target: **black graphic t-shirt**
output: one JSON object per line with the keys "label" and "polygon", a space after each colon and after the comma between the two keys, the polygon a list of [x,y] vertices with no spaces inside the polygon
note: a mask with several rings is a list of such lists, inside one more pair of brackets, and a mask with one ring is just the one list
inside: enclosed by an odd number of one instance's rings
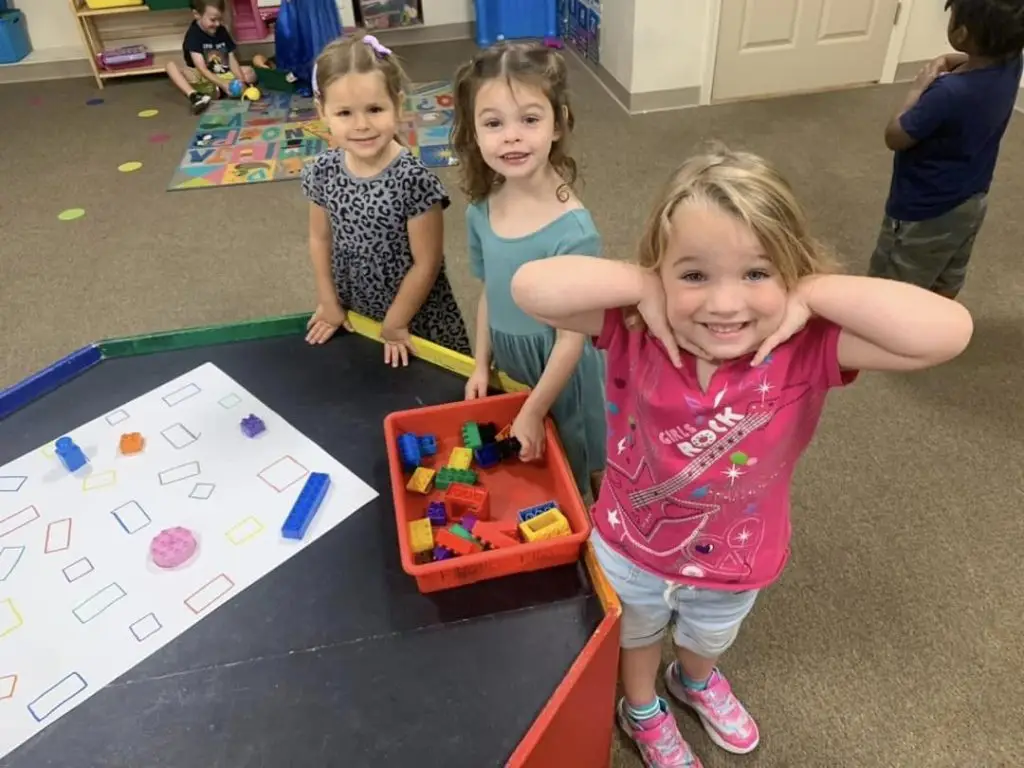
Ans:
{"label": "black graphic t-shirt", "polygon": [[185,34],[183,45],[183,55],[186,66],[195,67],[191,54],[196,53],[201,55],[211,72],[221,74],[229,71],[229,54],[236,50],[236,45],[230,34],[223,25],[219,26],[213,35],[207,34],[194,20]]}

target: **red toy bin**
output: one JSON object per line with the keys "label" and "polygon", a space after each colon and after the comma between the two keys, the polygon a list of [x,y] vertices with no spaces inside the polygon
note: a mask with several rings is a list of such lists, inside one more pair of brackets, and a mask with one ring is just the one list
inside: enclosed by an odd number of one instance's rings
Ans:
{"label": "red toy bin", "polygon": [[425,517],[428,502],[443,499],[444,493],[435,489],[425,496],[405,489],[410,475],[403,470],[397,439],[401,434],[432,435],[437,439],[437,453],[420,464],[436,471],[447,465],[452,448],[462,446],[461,429],[465,422],[494,422],[499,430],[512,422],[526,399],[528,393],[513,393],[392,413],[385,418],[384,426],[402,566],[414,578],[421,593],[428,593],[522,572],[533,571],[576,562],[591,530],[589,517],[551,420],[545,419],[546,444],[544,461],[523,463],[515,457],[490,469],[471,468],[478,473],[477,483],[489,491],[491,520],[513,520],[521,509],[554,500],[571,527],[571,535],[500,549],[493,549],[425,564],[415,562],[409,539],[408,523]]}

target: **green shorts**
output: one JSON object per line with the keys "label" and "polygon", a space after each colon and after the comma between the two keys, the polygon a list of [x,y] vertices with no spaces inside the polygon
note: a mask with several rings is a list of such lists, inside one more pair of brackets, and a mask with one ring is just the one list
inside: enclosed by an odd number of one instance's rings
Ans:
{"label": "green shorts", "polygon": [[936,218],[920,221],[901,221],[885,216],[869,268],[869,275],[907,282],[949,297],[955,296],[963,286],[967,267],[976,237],[983,223],[987,209],[987,195],[983,193],[974,196],[952,210]]}

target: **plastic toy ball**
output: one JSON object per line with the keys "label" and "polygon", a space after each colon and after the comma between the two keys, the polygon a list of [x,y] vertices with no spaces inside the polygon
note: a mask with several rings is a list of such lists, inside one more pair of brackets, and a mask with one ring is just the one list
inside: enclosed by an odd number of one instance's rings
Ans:
{"label": "plastic toy ball", "polygon": [[261,93],[259,89],[254,86],[250,86],[243,91],[242,98],[243,100],[256,101],[260,99]]}
{"label": "plastic toy ball", "polygon": [[237,98],[243,95],[244,88],[244,84],[240,81],[236,80],[232,80],[229,84],[229,94],[233,97]]}

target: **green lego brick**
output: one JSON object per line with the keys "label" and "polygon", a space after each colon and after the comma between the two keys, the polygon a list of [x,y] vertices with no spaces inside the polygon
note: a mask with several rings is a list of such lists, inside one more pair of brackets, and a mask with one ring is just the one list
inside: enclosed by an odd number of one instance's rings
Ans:
{"label": "green lego brick", "polygon": [[450,467],[445,467],[440,469],[435,477],[434,482],[435,488],[442,490],[446,490],[452,483],[459,483],[469,485],[475,484],[477,480],[477,473],[471,470],[464,470],[454,469]]}
{"label": "green lego brick", "polygon": [[476,539],[472,536],[473,535],[460,524],[453,524],[448,529],[451,533],[473,543],[477,543]]}
{"label": "green lego brick", "polygon": [[481,447],[483,445],[478,425],[474,422],[466,422],[462,428],[462,433],[463,443],[465,447],[474,450]]}

